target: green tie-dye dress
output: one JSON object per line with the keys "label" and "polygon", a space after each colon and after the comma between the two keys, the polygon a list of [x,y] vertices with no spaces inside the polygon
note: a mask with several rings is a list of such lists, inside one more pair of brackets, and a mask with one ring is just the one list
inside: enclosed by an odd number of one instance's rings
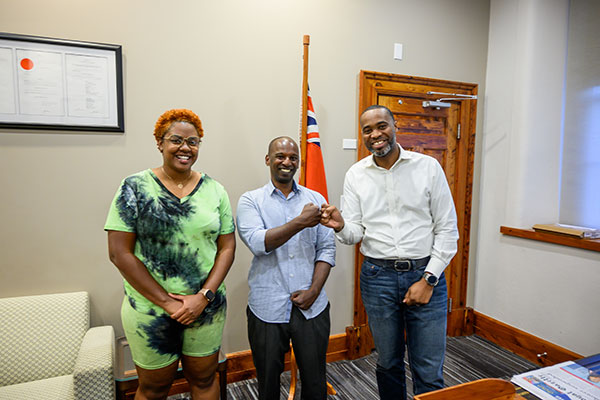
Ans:
{"label": "green tie-dye dress", "polygon": [[[112,203],[104,229],[136,233],[136,240],[134,254],[146,267],[154,279],[169,293],[184,294],[196,294],[201,289],[213,266],[217,250],[217,236],[234,232],[234,223],[229,199],[222,185],[205,174],[190,195],[180,199],[167,190],[152,171],[148,169],[124,179]],[[185,327],[170,318],[163,309],[149,301],[124,280],[125,296],[122,312],[123,325],[136,363],[144,368],[159,368],[170,363],[164,356],[161,360],[141,354],[153,351],[159,355],[168,356],[171,361],[181,354],[200,356],[214,353],[220,345],[226,307],[224,283],[215,294],[215,299],[192,325]],[[184,330],[203,327],[203,335],[213,337],[205,345],[209,347],[203,350],[174,344],[171,335],[185,335]],[[135,344],[138,340],[146,343],[139,345],[136,351]],[[208,329],[212,324],[216,324],[215,329]],[[137,318],[137,322],[128,320]]]}

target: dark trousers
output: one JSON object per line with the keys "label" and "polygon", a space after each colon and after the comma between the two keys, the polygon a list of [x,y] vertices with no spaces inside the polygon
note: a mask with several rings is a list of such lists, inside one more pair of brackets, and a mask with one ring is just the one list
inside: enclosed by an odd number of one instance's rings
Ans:
{"label": "dark trousers", "polygon": [[280,400],[280,375],[284,369],[284,355],[289,349],[289,343],[291,339],[300,374],[302,400],[321,400],[327,398],[326,377],[326,354],[330,330],[329,303],[325,310],[314,318],[307,320],[298,308],[293,306],[289,323],[267,323],[257,318],[247,307],[248,336],[252,352],[253,361],[256,368],[260,400]]}

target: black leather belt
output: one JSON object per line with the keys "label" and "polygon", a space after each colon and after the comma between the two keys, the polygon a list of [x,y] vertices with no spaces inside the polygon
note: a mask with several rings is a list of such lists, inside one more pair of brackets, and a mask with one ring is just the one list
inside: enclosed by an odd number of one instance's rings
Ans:
{"label": "black leather belt", "polygon": [[430,256],[424,258],[418,259],[377,259],[366,256],[365,255],[364,259],[369,262],[378,266],[386,268],[391,268],[397,271],[402,272],[410,271],[411,269],[415,269],[427,265],[430,259]]}

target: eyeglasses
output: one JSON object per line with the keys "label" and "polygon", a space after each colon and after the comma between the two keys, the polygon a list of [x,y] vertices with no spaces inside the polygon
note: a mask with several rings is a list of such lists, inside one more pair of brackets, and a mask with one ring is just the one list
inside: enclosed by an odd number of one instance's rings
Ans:
{"label": "eyeglasses", "polygon": [[184,138],[178,135],[172,135],[168,138],[162,138],[163,140],[167,140],[173,144],[174,145],[178,146],[182,146],[184,141],[188,144],[189,147],[194,147],[194,148],[198,147],[201,142],[201,140],[199,137],[193,136],[186,138]]}

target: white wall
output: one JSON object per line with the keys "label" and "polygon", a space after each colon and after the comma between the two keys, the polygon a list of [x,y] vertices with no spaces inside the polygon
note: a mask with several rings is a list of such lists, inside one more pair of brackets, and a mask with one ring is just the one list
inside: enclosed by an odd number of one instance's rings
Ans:
{"label": "white wall", "polygon": [[482,313],[581,354],[591,354],[600,352],[600,320],[599,316],[600,300],[597,291],[600,284],[600,253],[503,236],[498,232],[501,225],[529,228],[535,223],[558,222],[562,113],[567,47],[569,0],[492,0],[491,5],[483,141],[476,265],[470,264],[474,275],[474,308]]}
{"label": "white wall", "polygon": [[[269,173],[263,162],[268,141],[279,134],[297,135],[300,103],[302,35],[311,34],[310,61],[310,83],[321,134],[331,202],[338,202],[344,173],[355,160],[355,152],[341,150],[342,139],[357,137],[358,74],[360,69],[478,83],[484,95],[489,13],[488,0],[431,0],[424,2],[408,0],[347,1],[291,0],[220,1],[98,0],[1,0],[0,29],[7,32],[123,45],[126,134],[0,130],[0,293],[2,297],[85,289],[91,293],[93,325],[112,324],[122,334],[119,312],[122,290],[120,275],[108,260],[103,225],[110,202],[123,176],[161,164],[152,135],[154,121],[166,108],[185,107],[195,110],[203,121],[206,135],[195,169],[209,174],[224,184],[234,205],[242,193],[266,183]],[[224,341],[225,352],[247,349],[245,311],[250,253],[239,241],[235,264],[227,279],[229,306]],[[332,303],[332,334],[341,333],[352,323],[352,285],[353,247],[338,246],[337,268],[332,272],[326,287]],[[393,61],[393,43],[404,43],[405,61]],[[478,190],[475,184],[474,217],[476,222]],[[478,121],[481,128],[482,101]]]}

